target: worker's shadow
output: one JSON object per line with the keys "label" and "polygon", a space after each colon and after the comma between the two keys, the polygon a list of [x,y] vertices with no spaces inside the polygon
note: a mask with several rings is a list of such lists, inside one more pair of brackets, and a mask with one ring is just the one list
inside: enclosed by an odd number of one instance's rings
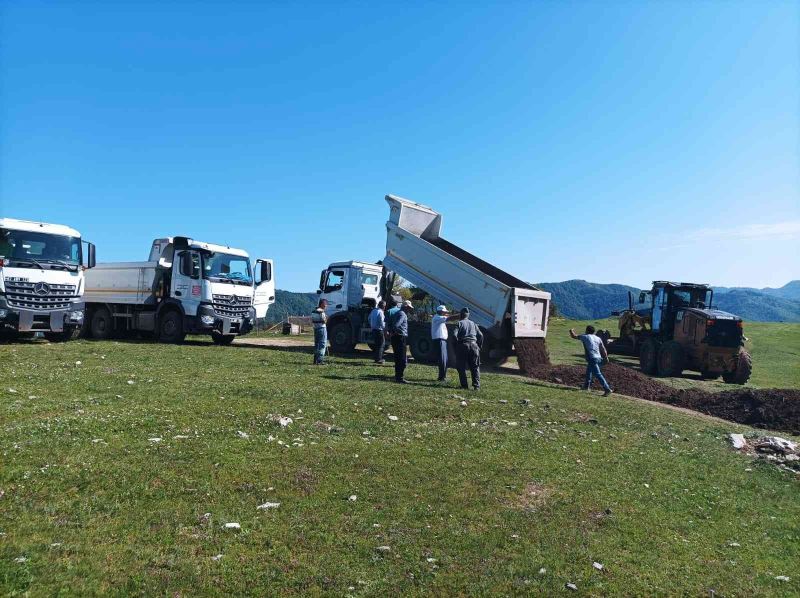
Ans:
{"label": "worker's shadow", "polygon": [[[345,376],[334,374],[328,374],[321,377],[331,380],[344,381],[351,382],[355,380],[374,381],[396,384],[392,374],[383,375],[371,374],[366,374],[358,376]],[[418,382],[409,380],[406,384],[417,386],[436,386],[434,383]]]}

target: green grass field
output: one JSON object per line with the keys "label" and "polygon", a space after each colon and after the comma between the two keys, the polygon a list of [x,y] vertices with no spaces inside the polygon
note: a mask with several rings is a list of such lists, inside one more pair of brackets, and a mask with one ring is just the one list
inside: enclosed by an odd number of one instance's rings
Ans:
{"label": "green grass field", "polygon": [[[132,593],[183,595],[240,594],[558,594],[573,582],[581,595],[797,595],[800,591],[800,481],[794,476],[731,451],[725,435],[747,428],[620,397],[608,399],[499,374],[487,374],[480,394],[435,386],[433,367],[410,365],[408,387],[391,384],[391,368],[373,366],[365,355],[334,359],[328,367],[311,367],[310,352],[297,348],[217,347],[202,341],[178,347],[140,343],[79,341],[60,345],[33,343],[0,346],[3,367],[0,376],[0,593],[34,595]],[[766,326],[753,351],[757,361],[786,359],[785,343],[797,330]],[[796,375],[776,363],[756,367],[761,384],[796,387]],[[553,356],[571,360],[575,347],[554,334],[550,331]],[[278,413],[295,419],[286,429],[272,421]],[[257,509],[266,502],[281,503],[278,508]],[[240,531],[223,529],[235,521]]]}

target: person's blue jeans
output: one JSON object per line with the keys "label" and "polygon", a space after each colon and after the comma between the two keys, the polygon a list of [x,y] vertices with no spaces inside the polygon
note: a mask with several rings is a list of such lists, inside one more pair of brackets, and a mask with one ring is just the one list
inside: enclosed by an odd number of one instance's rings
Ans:
{"label": "person's blue jeans", "polygon": [[594,358],[587,360],[587,365],[584,388],[587,389],[591,388],[593,376],[597,378],[604,390],[609,391],[610,387],[607,382],[602,373],[600,367],[602,360]]}
{"label": "person's blue jeans", "polygon": [[448,363],[447,339],[435,339],[434,342],[438,344],[439,349],[438,362],[438,381],[445,381],[446,379]]}
{"label": "person's blue jeans", "polygon": [[314,329],[314,340],[315,344],[314,355],[314,364],[318,364],[323,363],[327,342],[327,328],[323,326]]}

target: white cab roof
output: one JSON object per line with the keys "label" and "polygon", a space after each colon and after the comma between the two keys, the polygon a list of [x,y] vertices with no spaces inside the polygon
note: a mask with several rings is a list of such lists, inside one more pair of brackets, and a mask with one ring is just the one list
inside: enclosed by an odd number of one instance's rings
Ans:
{"label": "white cab roof", "polygon": [[368,262],[364,262],[351,260],[352,261],[347,261],[337,262],[331,263],[328,268],[341,267],[358,267],[375,270],[379,272],[382,271],[382,266],[378,264]]}
{"label": "white cab roof", "polygon": [[63,225],[8,218],[0,218],[0,228],[6,228],[10,229],[59,235],[75,237],[81,237],[80,233],[74,229]]}

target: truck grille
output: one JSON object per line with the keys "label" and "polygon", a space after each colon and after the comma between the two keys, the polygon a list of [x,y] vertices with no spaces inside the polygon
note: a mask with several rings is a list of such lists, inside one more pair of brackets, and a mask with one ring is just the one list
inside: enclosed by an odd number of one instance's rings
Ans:
{"label": "truck grille", "polygon": [[49,310],[68,308],[73,300],[77,298],[75,294],[76,286],[65,284],[54,284],[38,282],[23,282],[5,281],[7,304],[12,307],[35,310]]}
{"label": "truck grille", "polygon": [[212,295],[212,303],[214,311],[218,314],[229,317],[243,317],[248,315],[252,304],[252,298],[233,295],[215,295]]}

